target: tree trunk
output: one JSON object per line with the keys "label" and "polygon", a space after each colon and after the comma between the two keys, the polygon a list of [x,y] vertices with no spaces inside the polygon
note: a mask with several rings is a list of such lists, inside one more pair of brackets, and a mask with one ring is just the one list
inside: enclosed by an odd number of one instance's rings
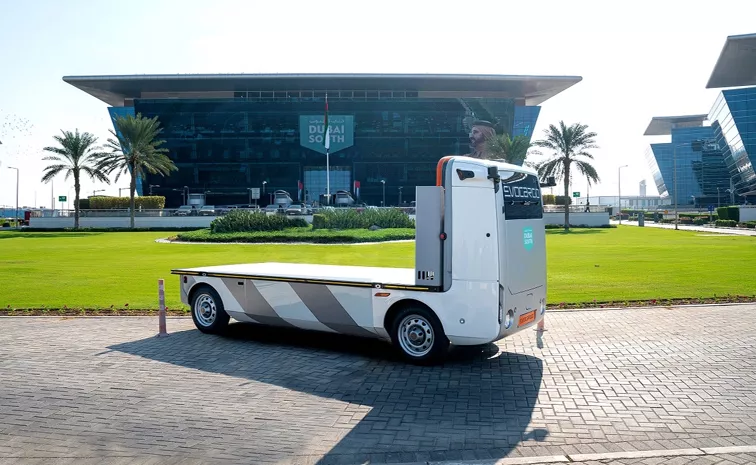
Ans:
{"label": "tree trunk", "polygon": [[133,229],[135,228],[135,197],[136,179],[136,175],[135,171],[132,166],[131,174],[130,191],[130,228]]}
{"label": "tree trunk", "polygon": [[570,170],[570,162],[566,160],[564,170],[564,192],[565,200],[564,198],[565,218],[565,232],[569,231],[569,199],[570,201],[569,192]]}
{"label": "tree trunk", "polygon": [[75,196],[74,208],[75,210],[75,218],[74,229],[78,230],[80,225],[80,212],[79,207],[80,189],[79,174],[74,172],[74,176],[75,186],[74,184]]}

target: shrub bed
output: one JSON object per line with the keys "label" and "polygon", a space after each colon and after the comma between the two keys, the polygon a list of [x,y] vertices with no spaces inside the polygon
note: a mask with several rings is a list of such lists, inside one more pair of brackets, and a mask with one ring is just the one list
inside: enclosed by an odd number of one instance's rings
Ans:
{"label": "shrub bed", "polygon": [[[93,209],[128,209],[130,206],[130,197],[91,196],[88,200],[88,208]],[[141,197],[135,197],[135,208],[140,209],[163,209],[165,205],[165,197],[161,196],[145,196]]]}
{"label": "shrub bed", "polygon": [[281,215],[268,215],[263,212],[254,212],[239,210],[234,210],[223,216],[215,219],[211,223],[210,228],[210,232],[217,233],[252,232],[257,231],[281,231],[288,228],[303,228],[309,225],[303,218],[291,218]]}
{"label": "shrub bed", "polygon": [[737,222],[735,220],[731,220],[727,219],[729,220],[717,220],[715,224],[717,225],[715,226],[726,227],[733,227],[737,226]]}
{"label": "shrub bed", "polygon": [[367,209],[361,212],[351,209],[333,210],[326,210],[313,216],[313,229],[317,230],[324,229],[338,229],[342,230],[351,229],[366,229],[374,226],[393,229],[398,228],[404,228],[415,229],[415,222],[399,209]]}
{"label": "shrub bed", "polygon": [[315,230],[309,227],[304,227],[273,231],[255,231],[216,233],[206,229],[178,234],[174,239],[181,242],[221,242],[259,243],[270,242],[284,243],[293,242],[336,243],[381,242],[399,240],[411,240],[415,238],[415,230],[410,228],[381,229],[373,231],[365,229],[331,230],[325,229]]}

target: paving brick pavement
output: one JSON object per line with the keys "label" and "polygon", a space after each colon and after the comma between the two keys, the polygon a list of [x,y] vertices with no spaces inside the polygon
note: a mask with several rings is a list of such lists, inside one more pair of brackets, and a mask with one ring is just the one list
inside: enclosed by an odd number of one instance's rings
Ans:
{"label": "paving brick pavement", "polygon": [[549,313],[543,337],[530,330],[485,348],[455,350],[445,367],[416,367],[396,361],[382,342],[234,324],[226,336],[209,336],[195,331],[190,319],[169,319],[170,338],[155,338],[156,318],[0,318],[0,463],[46,463],[45,458],[67,463],[208,463],[214,460],[224,463],[401,463],[724,446],[756,444],[756,305]]}

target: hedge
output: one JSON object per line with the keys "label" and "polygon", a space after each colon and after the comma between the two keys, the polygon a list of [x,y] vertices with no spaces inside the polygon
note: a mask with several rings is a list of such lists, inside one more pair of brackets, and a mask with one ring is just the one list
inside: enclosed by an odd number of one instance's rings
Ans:
{"label": "hedge", "polygon": [[555,205],[556,203],[556,196],[553,194],[543,194],[542,199],[543,197],[543,204],[546,205]]}
{"label": "hedge", "polygon": [[324,211],[313,216],[313,229],[365,229],[375,226],[386,229],[405,228],[415,229],[415,222],[399,209],[367,209],[361,212],[353,209],[337,209]]}
{"label": "hedge", "polygon": [[715,226],[729,227],[733,227],[737,226],[737,222],[735,220],[731,220],[727,219],[729,220],[717,220],[715,224],[717,225]]}
{"label": "hedge", "polygon": [[415,238],[415,229],[384,229],[373,231],[363,229],[341,230],[314,230],[309,227],[291,228],[280,231],[263,231],[220,233],[214,233],[207,229],[178,234],[175,239],[182,242],[207,242],[264,243],[303,243],[345,243],[378,242],[401,240],[411,240]]}
{"label": "hedge", "polygon": [[717,215],[719,219],[726,220],[732,220],[738,223],[739,219],[739,207],[733,206],[729,206],[725,207],[717,207]]}
{"label": "hedge", "polygon": [[212,221],[210,227],[210,232],[215,233],[251,232],[254,231],[280,231],[287,228],[304,227],[309,226],[304,218],[291,218],[281,215],[268,215],[264,212],[254,212],[242,210],[232,210],[227,214]]}
{"label": "hedge", "polygon": [[[126,209],[130,208],[130,197],[124,197],[98,196],[94,196],[88,198],[89,204],[89,208],[94,209]],[[135,209],[163,209],[165,206],[165,197],[161,196],[143,196],[139,197],[135,197]]]}

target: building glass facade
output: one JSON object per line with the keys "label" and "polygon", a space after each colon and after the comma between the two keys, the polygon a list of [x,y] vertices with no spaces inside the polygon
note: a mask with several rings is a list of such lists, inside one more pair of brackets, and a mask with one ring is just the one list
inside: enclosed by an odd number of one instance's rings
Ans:
{"label": "building glass facade", "polygon": [[[192,193],[205,193],[207,205],[245,204],[249,202],[249,188],[262,188],[261,205],[269,204],[274,190],[287,190],[295,201],[318,201],[326,191],[326,157],[321,149],[325,95],[321,92],[262,92],[237,92],[234,99],[134,99],[134,112],[147,117],[159,117],[169,155],[179,169],[168,177],[148,176],[142,181],[142,191],[147,193],[149,185],[159,185],[153,193],[166,196],[166,207],[177,207],[183,203],[185,186]],[[416,185],[434,185],[436,164],[443,155],[469,154],[469,128],[474,119],[494,120],[500,132],[530,137],[540,109],[536,106],[520,107],[511,99],[473,98],[418,98],[417,92],[328,91],[329,127],[334,131],[333,121],[346,121],[332,138],[330,158],[330,188],[332,194],[339,190],[354,192],[355,182],[359,183],[360,200],[370,205],[381,205],[384,193],[387,206],[414,200]]]}
{"label": "building glass facade", "polygon": [[[756,160],[756,87],[724,90],[719,95],[709,114],[709,119],[714,129],[714,135],[717,143],[723,152],[723,159],[728,171],[727,189],[732,187],[734,194],[741,196],[748,192],[756,191],[756,173],[753,168]],[[734,203],[742,199],[733,198]]]}
{"label": "building glass facade", "polygon": [[722,151],[716,143],[715,128],[710,126],[684,127],[671,129],[671,143],[650,144],[650,157],[647,151],[647,156],[654,180],[660,195],[668,194],[670,205],[675,203],[675,184],[677,189],[677,204],[694,206],[698,208],[705,208],[709,205],[718,205],[727,195],[726,190],[729,186],[729,176],[724,161]]}

